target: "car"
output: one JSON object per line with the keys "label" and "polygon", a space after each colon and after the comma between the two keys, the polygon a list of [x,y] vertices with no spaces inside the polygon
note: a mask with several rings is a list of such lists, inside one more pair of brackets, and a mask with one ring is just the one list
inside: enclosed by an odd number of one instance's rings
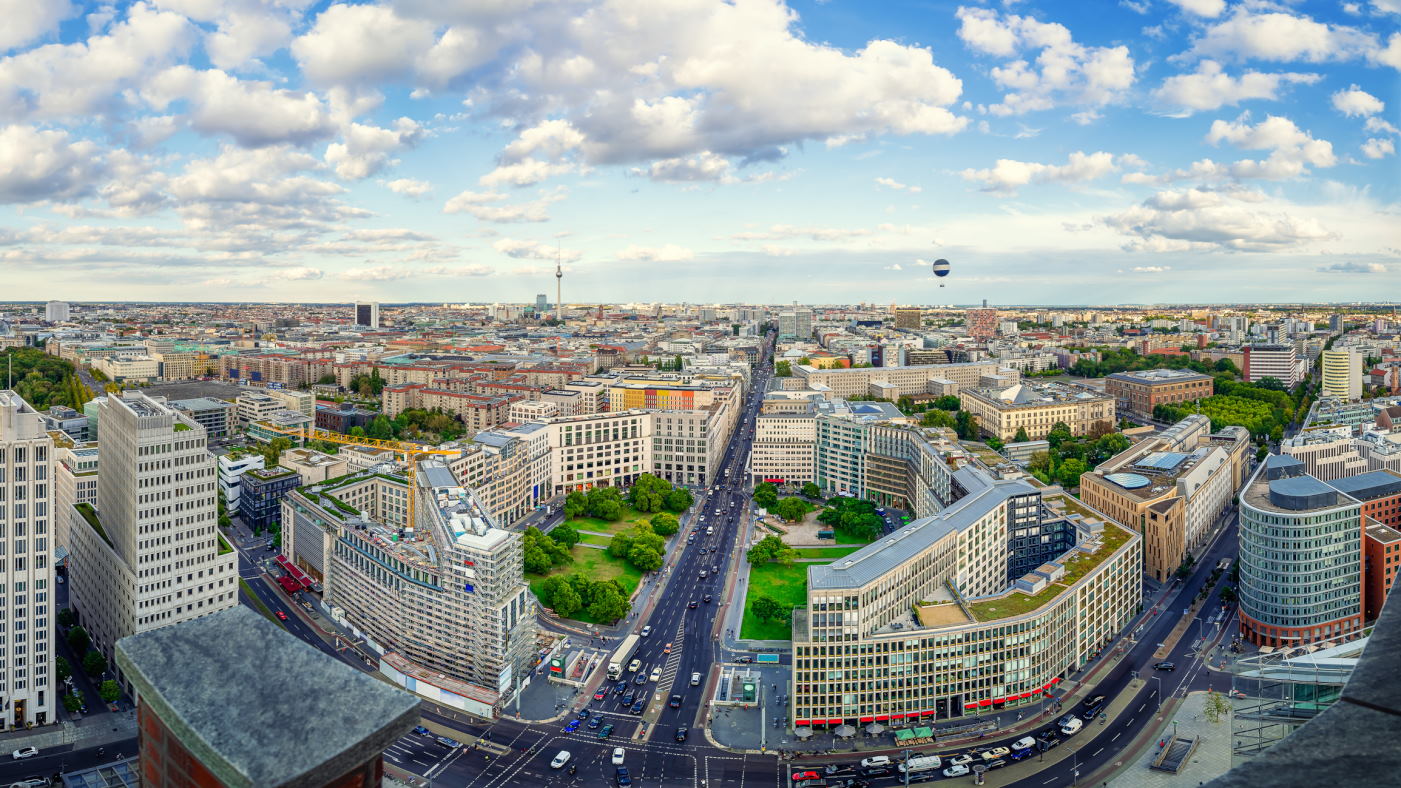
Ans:
{"label": "car", "polygon": [[619,786],[629,786],[633,784],[627,768],[621,766],[616,768],[615,776],[616,784]]}
{"label": "car", "polygon": [[421,726],[417,726],[413,729],[413,733],[422,736],[430,736],[431,732],[425,727],[420,725]]}
{"label": "car", "polygon": [[949,758],[948,762],[956,766],[960,765],[965,766],[971,764],[974,760],[974,755],[970,753],[963,753]]}
{"label": "car", "polygon": [[829,784],[825,779],[819,778],[800,781],[794,784],[795,788],[830,788]]}
{"label": "car", "polygon": [[632,714],[638,715],[642,714],[646,705],[646,700],[637,700],[632,706],[630,710]]}
{"label": "car", "polygon": [[792,774],[792,781],[798,781],[810,779],[818,779],[824,776],[815,771],[809,770],[806,771],[796,772]]}
{"label": "car", "polygon": [[682,704],[682,696],[678,694],[672,694],[669,701],[669,707],[675,709],[679,709]]}
{"label": "car", "polygon": [[36,776],[31,776],[21,781],[15,782],[10,784],[9,788],[47,788],[50,784],[49,780]]}
{"label": "car", "polygon": [[740,656],[735,658],[736,663],[744,664],[748,664],[753,662],[753,658],[749,656]]}
{"label": "car", "polygon": [[26,759],[34,756],[38,754],[39,750],[31,745],[12,751],[12,759],[15,760]]}
{"label": "car", "polygon": [[606,739],[610,737],[614,729],[614,724],[605,724],[597,735],[597,738],[602,739]]}
{"label": "car", "polygon": [[1014,750],[1009,757],[1013,761],[1019,761],[1035,754],[1036,750],[1034,749],[1024,749],[1020,750]]}
{"label": "car", "polygon": [[634,692],[630,691],[622,696],[621,702],[623,706],[631,706],[636,698]]}
{"label": "car", "polygon": [[708,593],[703,596],[703,601],[706,603],[710,603],[712,600],[712,595]]}
{"label": "car", "polygon": [[823,776],[829,776],[855,774],[855,767],[847,764],[829,764],[823,768]]}
{"label": "car", "polygon": [[699,552],[701,555],[705,555],[708,551],[706,547],[702,547]]}
{"label": "car", "polygon": [[590,712],[588,708],[583,708],[576,715],[578,719],[583,720],[587,719],[590,715]]}
{"label": "car", "polygon": [[595,715],[589,719],[586,727],[590,729],[597,729],[601,724],[602,717]]}
{"label": "car", "polygon": [[601,688],[593,694],[593,699],[597,701],[606,699],[608,692],[606,688]]}
{"label": "car", "polygon": [[654,683],[658,682],[661,676],[662,669],[660,665],[654,667],[650,675],[649,680]]}
{"label": "car", "polygon": [[624,764],[625,754],[625,750],[621,747],[615,747],[611,756],[611,763],[616,766]]}
{"label": "car", "polygon": [[646,683],[647,679],[647,674],[641,673],[643,672],[638,672],[635,676],[633,680],[635,684],[641,685]]}
{"label": "car", "polygon": [[694,600],[690,600],[688,604],[688,609],[695,609],[698,607],[698,603]]}
{"label": "car", "polygon": [[986,762],[998,759],[1010,754],[1010,749],[1006,747],[995,747],[987,750],[981,753],[981,758]]}
{"label": "car", "polygon": [[861,767],[869,769],[875,767],[889,766],[892,762],[889,756],[880,755],[864,758],[860,763]]}
{"label": "car", "polygon": [[1010,751],[1015,752],[1021,750],[1028,750],[1033,748],[1037,742],[1032,736],[1026,736],[1014,742],[1010,746]]}
{"label": "car", "polygon": [[285,612],[278,610],[276,613],[277,618],[282,621],[287,621],[288,618]]}
{"label": "car", "polygon": [[956,764],[948,767],[943,770],[942,773],[945,777],[957,777],[967,775],[969,772],[969,767],[964,764]]}
{"label": "car", "polygon": [[679,727],[676,731],[674,738],[676,742],[682,742],[686,741],[688,734],[688,728],[684,727]]}
{"label": "car", "polygon": [[1002,758],[998,758],[984,763],[985,768],[989,770],[1002,767],[1007,765],[1008,761]]}
{"label": "car", "polygon": [[674,643],[668,642],[665,646],[663,650],[663,654],[669,654],[672,652],[673,644]]}
{"label": "car", "polygon": [[577,731],[581,724],[581,720],[575,719],[569,722],[563,729],[565,733],[571,733]]}
{"label": "car", "polygon": [[653,628],[650,625],[644,626],[640,633],[641,637],[645,638],[650,636],[652,629]]}
{"label": "car", "polygon": [[708,577],[708,573],[706,569],[701,569],[699,573],[699,579],[705,579]]}
{"label": "car", "polygon": [[1050,737],[1041,739],[1037,749],[1041,752],[1045,752],[1060,745],[1062,741],[1059,737]]}
{"label": "car", "polygon": [[1060,733],[1064,736],[1070,736],[1075,734],[1084,726],[1080,719],[1072,717],[1069,722],[1061,726]]}
{"label": "car", "polygon": [[1175,663],[1168,661],[1164,661],[1153,664],[1153,669],[1159,671],[1175,671]]}
{"label": "car", "polygon": [[436,736],[435,739],[438,743],[450,749],[455,749],[461,746],[460,742],[446,736]]}
{"label": "car", "polygon": [[628,688],[628,682],[624,680],[625,681],[618,681],[615,685],[613,689],[614,694],[621,694],[625,692]]}
{"label": "car", "polygon": [[549,766],[553,769],[561,769],[568,763],[571,758],[571,753],[566,750],[561,750],[552,760]]}
{"label": "car", "polygon": [[699,686],[702,678],[702,674],[698,672],[692,672],[690,680],[690,686]]}

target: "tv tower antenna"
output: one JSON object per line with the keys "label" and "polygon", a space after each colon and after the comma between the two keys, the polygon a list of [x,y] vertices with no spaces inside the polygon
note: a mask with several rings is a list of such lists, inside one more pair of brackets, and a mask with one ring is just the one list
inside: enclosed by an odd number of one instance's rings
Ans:
{"label": "tv tower antenna", "polygon": [[557,242],[557,263],[555,275],[557,282],[556,313],[556,319],[559,324],[563,325],[561,296],[562,288],[562,246]]}

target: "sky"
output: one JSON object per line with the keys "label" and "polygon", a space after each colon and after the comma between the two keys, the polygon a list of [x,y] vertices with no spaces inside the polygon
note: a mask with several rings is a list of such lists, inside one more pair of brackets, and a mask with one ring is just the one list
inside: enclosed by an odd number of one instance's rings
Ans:
{"label": "sky", "polygon": [[[1401,111],[1401,0],[1290,2],[1264,0],[1101,0],[1094,2],[799,0],[388,0],[354,3],[301,0],[146,0],[101,4],[53,0],[0,0],[0,272],[5,299],[236,301],[526,302],[553,290],[556,258],[564,264],[564,302],[1044,303],[1373,301],[1401,294],[1401,187],[1396,156]],[[936,283],[929,265],[947,258],[952,274]]]}

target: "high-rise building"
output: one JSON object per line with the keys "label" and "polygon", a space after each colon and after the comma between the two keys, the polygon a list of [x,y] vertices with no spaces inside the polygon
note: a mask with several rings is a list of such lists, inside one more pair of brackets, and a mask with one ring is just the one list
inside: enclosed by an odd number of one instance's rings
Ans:
{"label": "high-rise building", "polygon": [[1283,344],[1260,344],[1243,346],[1243,377],[1248,382],[1255,383],[1267,377],[1275,378],[1287,388],[1295,386],[1302,378],[1303,366],[1293,345]]}
{"label": "high-rise building", "polygon": [[50,557],[54,547],[52,539],[52,504],[54,446],[40,415],[14,391],[0,390],[0,489],[0,521],[5,521],[5,507],[9,507],[5,536],[10,537],[4,560],[0,562],[0,600],[7,609],[8,642],[0,638],[0,683],[5,698],[0,717],[0,730],[44,724],[53,720],[54,685],[51,670],[53,655],[51,647],[54,576]]}
{"label": "high-rise building", "polygon": [[1338,332],[1343,330],[1345,324],[1344,321],[1344,316],[1341,312],[1336,312],[1331,314],[1329,320],[1329,327],[1330,331]]}
{"label": "high-rise building", "polygon": [[55,323],[68,322],[70,315],[70,307],[67,302],[59,301],[50,301],[46,303],[45,316],[45,321],[51,323]]}
{"label": "high-rise building", "polygon": [[542,294],[537,294],[535,302],[535,313],[538,318],[543,318],[548,310],[548,302],[546,294],[540,293]]}
{"label": "high-rise building", "polygon": [[380,328],[380,315],[378,302],[355,302],[355,326],[373,328]]}
{"label": "high-rise building", "polygon": [[998,328],[998,321],[997,310],[988,308],[972,308],[966,310],[965,329],[969,336],[976,340],[985,341],[991,339],[996,335]]}
{"label": "high-rise building", "polygon": [[810,339],[812,335],[813,313],[811,309],[794,309],[780,312],[778,319],[778,339],[792,339],[805,340]]}
{"label": "high-rise building", "polygon": [[71,602],[98,649],[111,661],[117,639],[203,616],[237,604],[236,555],[216,530],[215,458],[207,449],[207,434],[196,421],[167,406],[163,398],[153,398],[137,391],[108,396],[100,408],[99,433],[103,469],[98,479],[97,504],[78,503],[59,516],[70,517],[71,554],[69,564]]}
{"label": "high-rise building", "polygon": [[1322,396],[1351,400],[1359,399],[1362,394],[1363,357],[1351,348],[1324,350],[1321,355],[1322,377]]}

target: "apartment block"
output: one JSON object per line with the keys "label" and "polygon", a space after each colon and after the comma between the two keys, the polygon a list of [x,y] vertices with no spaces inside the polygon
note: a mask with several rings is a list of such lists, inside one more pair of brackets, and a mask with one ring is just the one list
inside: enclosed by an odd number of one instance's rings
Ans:
{"label": "apartment block", "polygon": [[221,437],[229,435],[235,424],[235,404],[227,401],[208,397],[196,398],[170,401],[169,406],[185,414],[201,425],[210,437]]}
{"label": "apartment block", "polygon": [[[470,489],[495,520],[506,525],[513,524],[530,513],[552,494],[549,431],[544,423],[527,423],[478,433],[470,443],[459,444],[463,455],[448,460],[449,467],[462,484]],[[456,444],[446,444],[441,448],[447,448]]]}
{"label": "apartment block", "polygon": [[940,392],[946,390],[945,380],[960,389],[981,386],[990,378],[1003,378],[1014,384],[1020,377],[1016,371],[1003,369],[997,361],[950,364],[937,364],[922,366],[859,368],[851,369],[817,369],[804,365],[796,365],[793,369],[796,387],[822,391],[833,397],[846,398],[858,395],[871,395],[873,383],[888,384],[894,388],[891,392],[897,397],[930,393],[936,386]]}
{"label": "apartment block", "polygon": [[986,341],[996,337],[998,329],[998,317],[997,310],[986,308],[972,308],[965,311],[965,331],[971,338],[981,341]]}
{"label": "apartment block", "polygon": [[1247,382],[1255,383],[1269,376],[1279,381],[1287,388],[1291,388],[1299,383],[1305,370],[1306,361],[1299,358],[1296,348],[1292,345],[1277,344],[1267,345],[1247,345],[1242,348],[1243,358],[1242,375]]}
{"label": "apartment block", "polygon": [[96,507],[80,502],[63,515],[69,517],[72,546],[69,567],[71,603],[98,648],[112,661],[115,642],[124,637],[207,615],[237,605],[236,554],[216,531],[216,458],[206,449],[207,438],[203,428],[159,399],[132,391],[107,397],[102,406],[99,435],[104,472],[99,475]]}
{"label": "apartment block", "polygon": [[1324,350],[1321,355],[1322,379],[1321,396],[1347,400],[1358,400],[1362,394],[1363,357],[1356,351],[1349,348]]}
{"label": "apartment block", "polygon": [[974,417],[982,434],[996,437],[1005,442],[1014,439],[1019,431],[1024,429],[1029,440],[1044,439],[1057,422],[1066,424],[1074,435],[1089,434],[1095,431],[1112,431],[1116,422],[1114,398],[1080,387],[1057,383],[1021,383],[1001,389],[963,389],[958,395],[963,409]]}
{"label": "apartment block", "polygon": [[1116,400],[1120,409],[1148,418],[1153,417],[1153,409],[1161,404],[1198,400],[1211,396],[1214,389],[1214,380],[1211,376],[1186,370],[1160,369],[1114,373],[1105,378],[1105,393]]}
{"label": "apartment block", "polygon": [[1385,470],[1401,472],[1401,442],[1391,440],[1392,436],[1369,430],[1354,438],[1348,428],[1328,428],[1305,431],[1281,442],[1281,452],[1302,462],[1307,474],[1323,481],[1329,481],[1370,471]]}
{"label": "apartment block", "polygon": [[895,328],[908,329],[917,329],[921,327],[922,323],[922,309],[919,307],[896,307],[892,309]]}
{"label": "apartment block", "polygon": [[813,330],[813,312],[809,309],[794,309],[780,312],[778,316],[778,340],[793,339],[807,340],[811,338]]}
{"label": "apartment block", "polygon": [[3,604],[9,637],[0,640],[0,687],[4,688],[4,705],[0,709],[0,730],[21,729],[56,721],[54,704],[58,696],[56,678],[50,673],[53,660],[54,567],[51,560],[55,547],[51,525],[59,514],[54,511],[54,444],[39,413],[14,391],[0,389],[0,521],[5,521],[6,555],[0,563],[0,600]]}

